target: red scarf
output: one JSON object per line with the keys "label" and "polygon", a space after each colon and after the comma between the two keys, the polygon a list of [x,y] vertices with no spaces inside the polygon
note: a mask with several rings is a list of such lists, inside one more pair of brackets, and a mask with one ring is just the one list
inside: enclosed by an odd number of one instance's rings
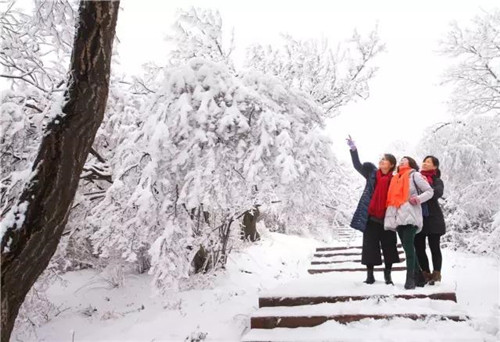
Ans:
{"label": "red scarf", "polygon": [[437,170],[427,170],[429,171],[422,170],[420,173],[425,177],[430,185],[434,184],[433,183],[433,177],[437,175]]}
{"label": "red scarf", "polygon": [[376,182],[375,189],[369,204],[368,213],[371,216],[383,220],[385,216],[387,196],[388,191],[390,183],[392,176],[392,172],[384,175],[379,168],[376,174]]}

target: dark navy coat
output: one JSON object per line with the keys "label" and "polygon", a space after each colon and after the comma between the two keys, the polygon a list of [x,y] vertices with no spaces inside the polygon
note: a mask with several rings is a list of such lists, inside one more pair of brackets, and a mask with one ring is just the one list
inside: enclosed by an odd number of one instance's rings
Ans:
{"label": "dark navy coat", "polygon": [[429,216],[424,216],[423,224],[423,228],[421,233],[426,235],[431,234],[436,234],[441,235],[445,234],[446,230],[444,216],[438,201],[439,198],[442,197],[444,190],[444,183],[439,177],[433,176],[433,184],[431,185],[434,190],[434,194],[432,198],[425,203],[428,205]]}
{"label": "dark navy coat", "polygon": [[359,202],[352,219],[350,226],[355,229],[359,230],[363,232],[365,231],[368,219],[368,210],[375,186],[376,180],[376,176],[377,168],[374,164],[369,162],[361,164],[357,150],[350,151],[354,168],[366,179],[366,184]]}

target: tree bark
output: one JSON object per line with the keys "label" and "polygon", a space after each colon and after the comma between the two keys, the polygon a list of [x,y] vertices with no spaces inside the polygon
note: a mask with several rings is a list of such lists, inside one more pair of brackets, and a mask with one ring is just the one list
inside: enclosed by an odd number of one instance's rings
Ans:
{"label": "tree bark", "polygon": [[254,242],[260,239],[260,235],[257,230],[256,225],[260,212],[257,206],[255,209],[247,211],[243,218],[243,226],[242,239],[247,240]]}
{"label": "tree bark", "polygon": [[119,6],[119,1],[80,1],[79,15],[71,59],[68,88],[65,94],[65,102],[61,111],[48,125],[32,169],[32,176],[21,194],[15,214],[18,220],[2,224],[6,229],[1,241],[1,341],[5,342],[9,340],[20,307],[29,291],[39,276],[44,271],[56,249],[68,218],[69,211],[77,189],[79,178],[98,129],[102,121],[108,96],[112,51]]}

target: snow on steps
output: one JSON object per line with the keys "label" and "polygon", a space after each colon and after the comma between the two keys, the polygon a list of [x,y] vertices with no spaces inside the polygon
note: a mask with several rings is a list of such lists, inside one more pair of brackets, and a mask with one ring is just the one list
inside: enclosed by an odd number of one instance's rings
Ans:
{"label": "snow on steps", "polygon": [[339,227],[341,228],[337,228],[334,232],[334,239],[341,243],[348,244],[355,240],[360,236],[359,232],[350,228],[344,227]]}
{"label": "snow on steps", "polygon": [[[320,247],[316,248],[316,252],[323,252],[334,251],[350,249],[356,249],[361,250],[362,248],[362,246],[337,246],[335,247]],[[400,248],[402,248],[402,246],[403,245],[399,244],[397,246],[398,250]]]}
{"label": "snow on steps", "polygon": [[[360,265],[351,261],[348,265],[341,267],[324,267],[322,264],[320,268],[316,265],[312,265],[308,270],[308,273],[313,274],[319,273],[338,272],[358,272],[362,271],[366,272],[366,267],[356,267],[353,265]],[[391,271],[406,271],[406,266],[393,266]],[[383,265],[378,267],[374,267],[374,272],[380,272],[384,270]]]}
{"label": "snow on steps", "polygon": [[381,276],[375,275],[376,282],[372,285],[368,285],[362,282],[365,278],[365,274],[344,272],[346,273],[328,273],[313,275],[306,274],[303,276],[292,281],[261,293],[260,298],[266,299],[271,298],[288,298],[311,297],[373,297],[390,296],[413,295],[428,297],[437,293],[455,293],[455,289],[454,284],[448,283],[438,283],[434,286],[417,287],[413,290],[404,290],[405,272],[395,272],[392,276],[395,285],[386,285]]}
{"label": "snow on steps", "polygon": [[[366,271],[366,267],[360,264],[361,260],[361,246],[343,246],[339,247],[323,247],[317,248],[315,253],[311,262],[311,266],[308,270],[309,274],[314,274],[332,272],[355,272]],[[401,256],[405,255],[400,244],[398,247],[398,253],[400,256],[400,264],[394,265],[392,271],[406,271],[405,263],[401,263],[407,260]],[[384,265],[374,267],[374,271],[379,272],[383,271]]]}
{"label": "snow on steps", "polygon": [[449,283],[438,283],[434,286],[417,287],[413,290],[405,290],[403,286],[405,281],[406,276],[405,272],[395,272],[392,276],[395,285],[386,285],[382,279],[375,275],[376,280],[375,284],[369,285],[362,283],[366,275],[358,273],[347,273],[327,273],[315,275],[306,275],[287,283],[261,293],[260,298],[286,298],[309,297],[324,297],[367,296],[374,297],[404,295],[421,295],[428,296],[437,293],[455,293],[455,287]]}
{"label": "snow on steps", "polygon": [[270,329],[280,327],[290,328],[303,327],[311,327],[319,325],[329,320],[333,320],[342,323],[349,323],[368,318],[373,319],[388,319],[396,317],[400,317],[415,320],[429,319],[463,321],[467,318],[465,314],[454,301],[434,301],[430,298],[402,300],[397,298],[388,298],[384,299],[374,298],[364,300],[349,302],[325,303],[312,305],[272,307],[259,308],[251,317],[251,329]]}
{"label": "snow on steps", "polygon": [[389,298],[411,299],[416,298],[429,298],[435,300],[443,300],[457,302],[456,295],[454,292],[439,292],[426,294],[420,293],[387,295],[363,295],[327,296],[312,296],[290,297],[259,297],[259,308],[265,307],[282,306],[311,305],[315,304],[359,301],[373,298],[377,298],[381,300],[385,300]]}
{"label": "snow on steps", "polygon": [[[311,261],[311,265],[321,265],[336,264],[350,262],[361,263],[361,259],[353,260],[320,260],[316,259]],[[400,258],[400,262],[403,262],[407,260],[404,258]],[[382,260],[382,263],[384,263],[384,260]]]}
{"label": "snow on steps", "polygon": [[391,320],[374,320],[366,319],[348,324],[344,324],[334,321],[328,321],[318,326],[310,328],[306,327],[292,328],[258,329],[253,329],[243,338],[242,342],[293,342],[319,342],[374,341],[397,342],[448,341],[483,341],[485,337],[466,322],[455,322],[435,320],[431,319],[418,321],[411,320],[404,318],[395,318]]}
{"label": "snow on steps", "polygon": [[[317,258],[338,257],[341,256],[357,256],[361,255],[359,250],[354,250],[354,248],[351,252],[351,250],[344,251],[338,252],[340,251],[328,252],[319,252],[314,254],[314,257]],[[398,254],[404,254],[404,250],[398,249]]]}
{"label": "snow on steps", "polygon": [[[361,246],[318,247],[308,271],[310,274],[262,294],[259,300],[259,309],[251,316],[250,323],[251,329],[242,341],[330,341],[345,340],[337,336],[339,328],[358,324],[377,326],[378,322],[401,321],[405,325],[411,324],[416,325],[430,322],[434,325],[446,325],[447,330],[455,332],[461,329],[469,336],[474,333],[473,329],[463,321],[469,320],[465,313],[456,302],[456,294],[449,284],[441,284],[408,290],[404,290],[405,272],[393,272],[394,286],[387,285],[380,280],[371,286],[361,282],[364,275],[354,271],[367,271],[359,262]],[[348,340],[358,340],[350,331]],[[404,266],[395,266],[393,270],[406,270]],[[370,334],[364,333],[359,339],[366,339]],[[407,336],[412,328],[404,329]],[[449,339],[449,333],[442,336]],[[401,245],[397,245],[401,255]],[[319,264],[320,260],[329,264]],[[335,326],[334,330],[325,328]],[[382,265],[377,270],[383,270]]]}

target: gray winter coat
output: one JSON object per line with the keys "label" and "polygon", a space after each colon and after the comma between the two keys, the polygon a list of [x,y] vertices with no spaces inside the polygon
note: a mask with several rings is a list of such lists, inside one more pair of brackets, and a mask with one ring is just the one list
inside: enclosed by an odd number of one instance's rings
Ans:
{"label": "gray winter coat", "polygon": [[[414,205],[411,204],[407,201],[398,208],[391,206],[387,207],[384,223],[385,230],[393,230],[395,231],[398,226],[407,225],[413,225],[418,227],[417,232],[418,233],[422,230],[423,222],[422,209],[420,204]],[[434,191],[429,184],[419,172],[412,172],[410,175],[410,198],[416,196],[420,199],[420,203],[424,203],[433,197]],[[415,188],[415,184],[419,189]]]}

